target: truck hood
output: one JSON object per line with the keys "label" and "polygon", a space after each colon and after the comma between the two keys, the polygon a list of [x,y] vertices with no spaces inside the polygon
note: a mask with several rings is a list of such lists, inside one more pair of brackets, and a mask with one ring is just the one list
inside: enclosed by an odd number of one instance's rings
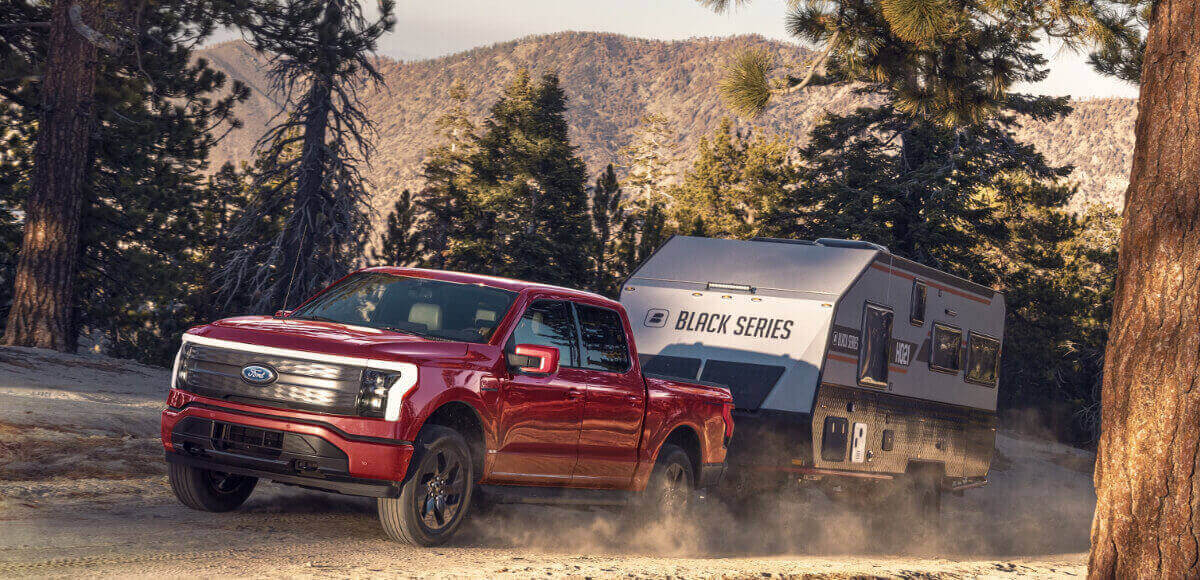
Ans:
{"label": "truck hood", "polygon": [[266,316],[246,316],[226,319],[190,330],[188,334],[242,343],[317,353],[380,360],[398,360],[417,361],[424,359],[463,357],[468,353],[469,343],[431,340],[417,336],[366,327],[299,319],[277,318]]}

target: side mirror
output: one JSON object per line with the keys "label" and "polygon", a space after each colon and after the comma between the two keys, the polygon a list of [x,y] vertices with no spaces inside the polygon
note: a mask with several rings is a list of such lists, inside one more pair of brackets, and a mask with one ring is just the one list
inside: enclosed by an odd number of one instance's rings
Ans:
{"label": "side mirror", "polygon": [[291,310],[279,310],[274,313],[273,317],[278,319],[281,318],[285,318],[291,315],[295,311]]}
{"label": "side mirror", "polygon": [[531,374],[551,374],[556,373],[559,367],[559,351],[555,348],[537,345],[522,344],[515,347],[514,356],[510,358],[510,362],[516,367],[515,372]]}

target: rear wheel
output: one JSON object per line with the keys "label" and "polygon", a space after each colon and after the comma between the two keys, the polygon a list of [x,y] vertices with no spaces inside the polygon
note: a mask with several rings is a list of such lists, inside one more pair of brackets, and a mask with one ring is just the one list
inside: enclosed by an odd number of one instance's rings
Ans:
{"label": "rear wheel", "polygon": [[178,500],[186,506],[197,510],[213,512],[226,512],[237,508],[249,497],[258,482],[257,478],[232,474],[172,463],[169,470],[169,478],[172,489]]}
{"label": "rear wheel", "polygon": [[933,470],[921,470],[909,476],[909,494],[912,507],[918,522],[925,528],[924,532],[930,532],[937,529],[940,524],[942,496],[940,473]]}
{"label": "rear wheel", "polygon": [[651,474],[644,496],[643,515],[670,519],[683,517],[688,514],[693,494],[695,478],[692,464],[690,458],[682,448],[668,443],[660,451],[658,460]]}
{"label": "rear wheel", "polygon": [[398,498],[378,498],[377,503],[379,518],[386,533],[394,540],[421,546],[431,546],[443,543],[454,534],[470,507],[475,480],[469,448],[461,434],[449,428],[436,425],[427,425],[418,438],[418,446],[410,476],[401,487],[401,492]]}

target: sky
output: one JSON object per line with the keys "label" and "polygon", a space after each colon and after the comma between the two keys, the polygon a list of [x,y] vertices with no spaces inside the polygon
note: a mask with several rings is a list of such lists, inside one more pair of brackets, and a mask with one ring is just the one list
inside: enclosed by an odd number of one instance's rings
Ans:
{"label": "sky", "polygon": [[[730,13],[716,15],[693,0],[397,0],[395,30],[380,40],[380,54],[406,60],[434,58],[476,47],[533,35],[571,30],[610,32],[645,38],[679,40],[696,37],[715,37],[742,34],[759,34],[771,38],[790,41],[784,30],[784,0],[757,0]],[[1136,86],[1095,73],[1086,62],[1086,56],[1058,46],[1046,44],[1043,49],[1050,60],[1050,75],[1045,81],[1019,90],[1041,94],[1082,98],[1099,97],[1137,97]],[[235,37],[228,33],[218,35],[214,42]]]}

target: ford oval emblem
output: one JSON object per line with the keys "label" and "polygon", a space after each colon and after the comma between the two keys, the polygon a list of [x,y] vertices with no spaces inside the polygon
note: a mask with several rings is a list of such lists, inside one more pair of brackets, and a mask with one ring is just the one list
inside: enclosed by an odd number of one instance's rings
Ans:
{"label": "ford oval emblem", "polygon": [[276,371],[269,367],[262,365],[253,364],[241,368],[241,377],[248,383],[256,385],[266,385],[275,381],[277,377]]}

